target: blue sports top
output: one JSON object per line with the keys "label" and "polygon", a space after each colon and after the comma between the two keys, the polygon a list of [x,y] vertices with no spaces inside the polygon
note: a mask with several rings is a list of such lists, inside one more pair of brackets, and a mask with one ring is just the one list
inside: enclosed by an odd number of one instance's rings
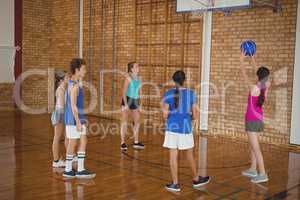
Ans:
{"label": "blue sports top", "polygon": [[166,131],[167,131],[180,134],[188,134],[192,133],[192,116],[191,118],[192,107],[196,102],[196,97],[194,91],[189,89],[179,89],[179,104],[177,110],[175,107],[174,97],[176,89],[174,88],[169,90],[164,94],[163,104],[164,103],[169,105],[169,115],[166,124]]}
{"label": "blue sports top", "polygon": [[[67,89],[65,95],[65,124],[68,125],[76,125],[76,123],[72,110],[71,102],[71,98],[70,94],[72,87],[76,84],[78,84],[79,83],[71,80],[69,80],[67,87]],[[84,110],[84,98],[83,89],[80,85],[79,88],[77,99],[77,105],[78,113],[81,124],[85,124],[86,123],[86,119],[84,115],[83,108]]]}

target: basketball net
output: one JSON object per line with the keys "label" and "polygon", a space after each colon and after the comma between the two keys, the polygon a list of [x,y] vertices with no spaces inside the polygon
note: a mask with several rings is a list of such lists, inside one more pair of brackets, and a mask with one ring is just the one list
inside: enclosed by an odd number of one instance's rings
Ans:
{"label": "basketball net", "polygon": [[[200,5],[200,6],[204,8],[213,7],[214,5],[214,0],[192,0],[194,1]],[[203,17],[204,12],[207,12],[204,10],[196,10],[192,11],[192,19],[198,19]]]}

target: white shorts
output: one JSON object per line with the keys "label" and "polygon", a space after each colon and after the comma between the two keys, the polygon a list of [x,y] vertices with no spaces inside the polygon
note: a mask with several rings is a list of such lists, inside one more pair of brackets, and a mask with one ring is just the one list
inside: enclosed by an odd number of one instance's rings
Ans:
{"label": "white shorts", "polygon": [[86,129],[87,129],[85,125],[82,125],[82,131],[77,131],[76,126],[74,125],[66,125],[66,137],[69,139],[80,139],[81,134],[82,135],[86,135]]}
{"label": "white shorts", "polygon": [[194,147],[194,138],[192,133],[188,134],[182,134],[166,131],[165,133],[165,137],[163,147],[169,148],[170,149],[174,149],[185,150],[190,149]]}

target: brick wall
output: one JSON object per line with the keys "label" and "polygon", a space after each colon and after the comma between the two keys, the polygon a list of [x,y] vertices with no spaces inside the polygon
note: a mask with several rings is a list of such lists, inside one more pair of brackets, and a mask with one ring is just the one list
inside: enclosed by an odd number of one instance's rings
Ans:
{"label": "brick wall", "polygon": [[[220,13],[213,15],[212,49],[211,66],[211,82],[216,86],[217,90],[211,90],[210,106],[209,110],[214,113],[209,115],[210,134],[223,134],[235,137],[247,137],[244,133],[244,113],[246,106],[248,92],[240,75],[239,67],[240,43],[244,40],[251,39],[257,42],[257,59],[258,63],[269,67],[271,71],[272,86],[270,90],[268,101],[265,107],[266,128],[263,137],[263,141],[286,144],[289,142],[291,112],[293,73],[296,21],[297,9],[297,2],[293,0],[283,0],[283,13],[275,13],[270,9],[264,9],[260,8],[238,11],[229,16],[225,16]],[[252,74],[252,80],[255,84],[255,72],[251,70],[249,62],[248,74]]]}
{"label": "brick wall", "polygon": [[[118,0],[114,6],[113,1],[93,0],[90,8],[90,1],[84,1],[84,29],[83,54],[88,63],[88,72],[85,80],[93,84],[97,92],[102,98],[97,104],[92,113],[105,117],[118,119],[120,114],[108,114],[100,113],[99,105],[103,105],[103,110],[120,109],[121,90],[124,79],[120,74],[104,74],[103,84],[99,85],[100,81],[99,74],[101,70],[119,70],[126,73],[126,66],[129,61],[135,60],[141,64],[141,75],[144,81],[151,81],[157,84],[163,84],[169,80],[174,71],[181,68],[185,70],[188,75],[188,87],[196,87],[200,81],[200,74],[202,31],[202,19],[193,19],[190,14],[180,14],[175,12],[176,1],[153,1],[149,4],[150,0]],[[284,0],[283,14],[277,14],[267,9],[258,8],[233,12],[230,16],[225,16],[221,13],[213,14],[213,20],[211,82],[217,86],[218,91],[211,90],[210,105],[210,111],[214,111],[209,116],[210,134],[220,133],[235,137],[244,138],[243,129],[243,116],[247,94],[239,74],[239,46],[242,40],[249,39],[256,40],[258,47],[258,62],[271,67],[274,87],[270,91],[269,101],[266,105],[266,115],[267,119],[266,132],[263,137],[264,141],[288,144],[290,123],[293,59],[295,38],[296,2],[292,0]],[[24,71],[34,68],[45,69],[49,67],[68,70],[69,60],[78,55],[78,2],[69,0],[42,1],[38,0],[24,0],[24,30],[23,53]],[[47,77],[37,76],[28,79],[23,86],[23,94],[26,104],[41,107],[48,105],[47,84]],[[161,95],[168,86],[159,87],[159,98],[152,100],[143,99],[143,108],[147,110],[158,108]],[[161,113],[143,115],[152,123],[161,123]],[[115,54],[113,54],[113,17],[115,11],[115,18]],[[146,85],[143,89],[143,94],[155,94],[155,90]],[[87,104],[91,100],[87,91]],[[222,96],[222,87],[227,88]],[[113,59],[115,55],[115,67]]]}
{"label": "brick wall", "polygon": [[[102,97],[97,106],[92,112],[104,117],[119,119],[119,112],[113,114],[100,111],[99,105],[101,105],[103,111],[115,110],[120,110],[121,95],[124,77],[121,73],[126,73],[128,62],[136,60],[141,66],[141,76],[144,81],[150,81],[156,84],[162,84],[169,80],[171,75],[176,69],[185,68],[190,79],[190,83],[194,81],[199,82],[200,76],[199,69],[201,46],[201,27],[202,23],[200,19],[196,20],[191,19],[190,15],[175,14],[175,1],[168,1],[167,3],[160,1],[152,1],[152,6],[149,1],[116,1],[115,6],[113,1],[93,1],[90,9],[90,1],[85,1],[84,8],[84,57],[87,61],[89,70],[86,80],[92,83],[97,90],[98,95]],[[144,109],[149,110],[155,108],[159,110],[161,95],[165,88],[159,88],[160,92],[159,97],[154,100],[145,99],[142,101]],[[154,122],[161,122],[161,113],[149,115],[143,115]],[[152,88],[145,86],[142,93],[146,95],[156,91]],[[99,71],[105,70],[103,80],[99,80]],[[119,73],[112,74],[109,70],[117,70]],[[115,31],[115,39],[113,42],[113,33]],[[181,34],[183,27],[185,35]],[[99,88],[99,81],[103,82]],[[115,51],[112,44],[115,43]],[[115,23],[115,30],[114,28],[113,23]]]}
{"label": "brick wall", "polygon": [[[28,72],[34,70],[42,70],[47,71],[50,65],[50,13],[51,15],[50,2],[52,1],[46,0],[24,0],[23,3],[23,66],[23,72]],[[22,97],[24,104],[33,109],[40,108],[47,108],[48,102],[48,85],[47,83],[48,77],[43,75],[32,75],[25,79],[22,85]]]}
{"label": "brick wall", "polygon": [[79,16],[78,12],[79,10],[79,6],[78,1],[64,0],[55,0],[50,2],[51,13],[50,18],[50,25],[49,27],[50,31],[49,35],[50,49],[50,60],[49,60],[51,68],[69,70],[69,64],[71,59],[78,56],[78,38],[79,30],[78,26],[79,22]]}

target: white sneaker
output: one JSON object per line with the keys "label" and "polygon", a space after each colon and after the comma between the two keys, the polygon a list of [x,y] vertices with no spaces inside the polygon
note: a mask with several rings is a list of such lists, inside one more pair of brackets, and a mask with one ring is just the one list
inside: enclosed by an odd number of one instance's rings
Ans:
{"label": "white sneaker", "polygon": [[249,169],[242,171],[242,175],[248,177],[253,178],[257,176],[258,175],[257,170]]}
{"label": "white sneaker", "polygon": [[65,166],[65,161],[61,160],[57,161],[59,162],[54,162],[53,160],[52,166],[55,168],[64,168]]}
{"label": "white sneaker", "polygon": [[258,174],[257,176],[251,179],[251,182],[254,183],[260,183],[267,182],[269,180],[267,174]]}

